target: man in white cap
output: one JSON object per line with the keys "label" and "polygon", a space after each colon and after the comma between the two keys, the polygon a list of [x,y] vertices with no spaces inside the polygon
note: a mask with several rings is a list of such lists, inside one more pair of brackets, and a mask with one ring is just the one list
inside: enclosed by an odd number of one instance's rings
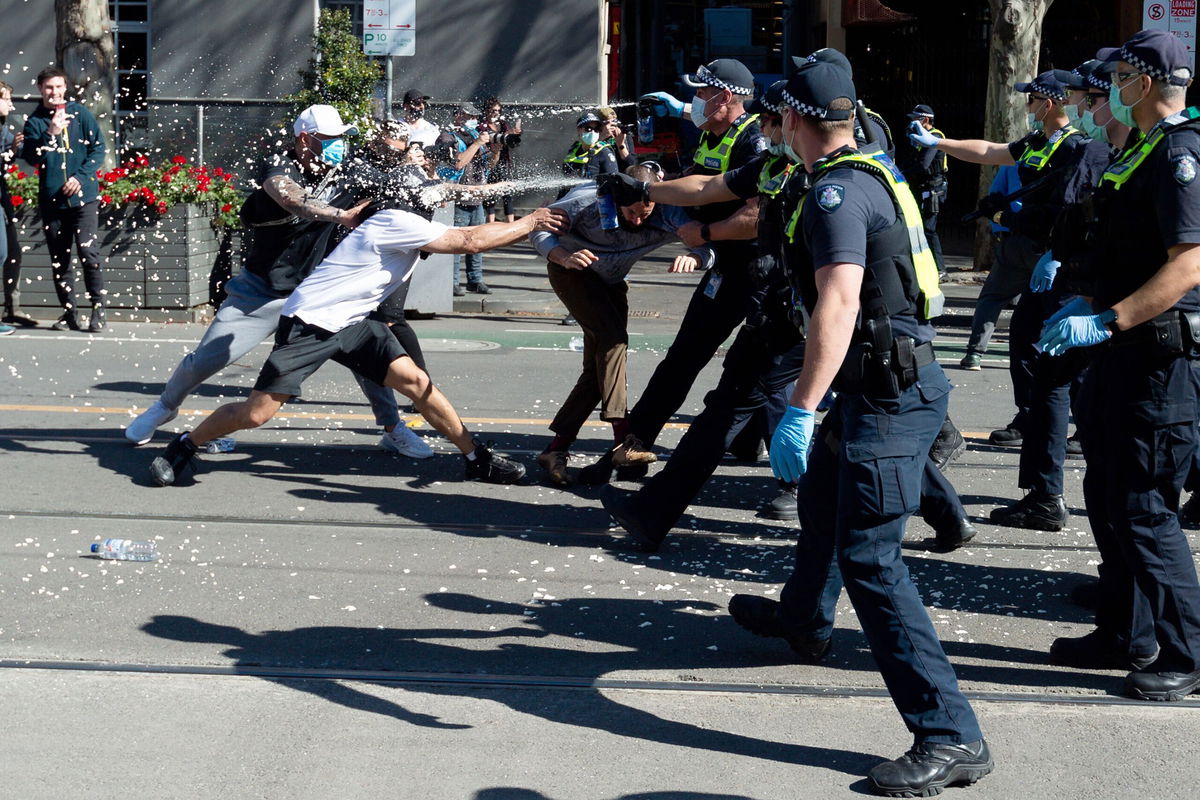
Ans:
{"label": "man in white cap", "polygon": [[[158,399],[127,426],[125,436],[137,446],[149,442],[157,428],[175,418],[185,398],[198,387],[276,332],[283,304],[291,293],[333,247],[337,227],[356,228],[369,201],[351,205],[354,199],[335,180],[346,151],[345,134],[358,131],[343,121],[334,106],[319,104],[303,110],[294,123],[294,145],[291,152],[277,156],[262,177],[261,188],[248,197],[241,211],[242,221],[255,232],[242,271],[226,285],[227,295],[197,348],[182,359]],[[380,444],[397,452],[417,458],[430,458],[433,450],[405,425],[392,425]],[[366,381],[362,385],[378,421],[397,418],[393,391]]]}

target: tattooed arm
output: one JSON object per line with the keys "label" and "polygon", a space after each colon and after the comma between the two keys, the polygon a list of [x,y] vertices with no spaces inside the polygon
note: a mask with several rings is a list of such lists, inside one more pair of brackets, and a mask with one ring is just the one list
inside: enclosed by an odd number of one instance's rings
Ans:
{"label": "tattooed arm", "polygon": [[362,213],[370,201],[366,200],[349,209],[340,209],[311,195],[300,185],[286,176],[277,175],[268,179],[264,185],[267,194],[284,210],[304,219],[337,223],[351,229],[357,226],[362,220]]}

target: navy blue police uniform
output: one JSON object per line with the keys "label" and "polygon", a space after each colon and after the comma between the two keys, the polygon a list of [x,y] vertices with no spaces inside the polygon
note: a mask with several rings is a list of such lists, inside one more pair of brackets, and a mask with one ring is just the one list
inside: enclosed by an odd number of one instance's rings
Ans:
{"label": "navy blue police uniform", "polygon": [[[1090,524],[1104,556],[1100,580],[1111,588],[1137,586],[1130,594],[1106,598],[1112,616],[1121,619],[1120,604],[1132,602],[1128,643],[1130,656],[1148,658],[1158,649],[1158,658],[1143,671],[1154,673],[1194,673],[1200,670],[1200,593],[1192,553],[1177,517],[1179,495],[1197,448],[1197,421],[1200,409],[1200,289],[1192,288],[1169,310],[1153,320],[1113,335],[1097,352],[1083,384],[1078,403],[1080,435],[1089,466],[1083,481]],[[1169,247],[1200,242],[1200,110],[1193,108],[1160,122],[1139,145],[1131,147],[1107,170],[1095,197],[1095,214],[1090,233],[1092,276],[1095,282],[1093,309],[1106,310],[1146,284],[1167,261]]]}

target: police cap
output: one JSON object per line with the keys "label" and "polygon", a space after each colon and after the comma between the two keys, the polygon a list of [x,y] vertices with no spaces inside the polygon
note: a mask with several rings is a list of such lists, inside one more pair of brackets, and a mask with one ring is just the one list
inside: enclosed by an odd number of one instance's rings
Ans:
{"label": "police cap", "polygon": [[[1122,61],[1154,79],[1178,86],[1189,86],[1194,73],[1191,67],[1186,46],[1181,39],[1168,31],[1158,30],[1143,30],[1135,34],[1120,47],[1104,48],[1097,52],[1097,59],[1113,64]],[[1181,69],[1188,69],[1188,78],[1172,76],[1171,73]],[[1114,72],[1115,68],[1109,68],[1108,73]]]}
{"label": "police cap", "polygon": [[592,110],[590,110],[583,113],[578,119],[576,123],[577,128],[594,123],[601,123],[604,121],[597,112]]}
{"label": "police cap", "polygon": [[1021,93],[1035,93],[1044,95],[1052,100],[1061,101],[1066,99],[1068,90],[1064,78],[1070,74],[1063,70],[1049,70],[1041,73],[1030,82],[1019,82],[1013,85],[1014,91]]}
{"label": "police cap", "polygon": [[911,120],[915,120],[928,117],[929,118],[934,118],[934,111],[929,105],[923,104],[918,104],[907,114],[907,118]]}
{"label": "police cap", "polygon": [[1090,89],[1101,89],[1107,92],[1111,84],[1107,81],[1108,73],[1097,74],[1097,69],[1105,65],[1099,59],[1090,59],[1072,70],[1064,81],[1070,90],[1083,91]]}
{"label": "police cap", "polygon": [[833,48],[823,48],[805,57],[793,57],[792,60],[795,67],[800,68],[806,64],[819,62],[834,65],[842,68],[853,76],[853,70],[850,61],[843,53]]}
{"label": "police cap", "polygon": [[781,104],[783,100],[783,91],[788,81],[779,80],[772,84],[761,97],[757,97],[744,107],[747,112],[753,114],[762,114],[766,113],[778,116],[782,111]]}
{"label": "police cap", "polygon": [[749,96],[754,95],[754,78],[750,70],[738,60],[724,58],[715,60],[708,64],[700,67],[695,73],[682,75],[682,81],[687,85],[694,88],[706,86],[727,90],[736,95]]}
{"label": "police cap", "polygon": [[838,98],[847,98],[853,105],[858,101],[851,75],[845,68],[826,61],[814,61],[801,66],[788,81],[783,91],[783,102],[800,114],[828,121],[847,120],[853,115],[853,110],[832,110],[828,107]]}

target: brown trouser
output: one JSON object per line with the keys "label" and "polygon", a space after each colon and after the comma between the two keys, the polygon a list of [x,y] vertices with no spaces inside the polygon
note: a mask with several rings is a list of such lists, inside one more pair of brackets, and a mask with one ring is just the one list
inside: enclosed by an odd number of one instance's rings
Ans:
{"label": "brown trouser", "polygon": [[574,439],[584,423],[599,403],[601,420],[608,421],[625,419],[627,410],[626,364],[628,339],[627,326],[628,308],[626,283],[608,284],[590,270],[573,270],[551,263],[548,267],[549,282],[557,295],[577,321],[583,333],[583,359],[581,375],[549,427],[560,436]]}

